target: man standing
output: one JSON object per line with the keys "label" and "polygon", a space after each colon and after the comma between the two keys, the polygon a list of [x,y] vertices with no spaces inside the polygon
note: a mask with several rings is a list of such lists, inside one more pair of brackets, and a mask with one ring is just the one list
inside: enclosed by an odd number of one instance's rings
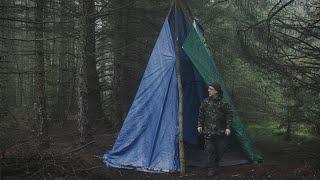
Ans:
{"label": "man standing", "polygon": [[205,141],[205,149],[209,156],[209,163],[216,168],[209,171],[209,175],[213,175],[214,171],[218,168],[219,164],[218,164],[222,157],[224,150],[225,138],[231,134],[232,112],[229,104],[223,101],[223,92],[219,83],[215,82],[210,84],[208,88],[208,92],[209,96],[202,102],[199,110],[198,125],[197,129],[200,134],[204,133]]}

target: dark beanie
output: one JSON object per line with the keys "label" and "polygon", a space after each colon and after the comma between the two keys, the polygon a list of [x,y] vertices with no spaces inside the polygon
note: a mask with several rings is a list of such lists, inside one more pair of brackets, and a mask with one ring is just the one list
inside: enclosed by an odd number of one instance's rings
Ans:
{"label": "dark beanie", "polygon": [[224,95],[223,94],[223,90],[222,92],[221,85],[217,82],[213,82],[210,84],[208,85],[212,87],[219,93],[220,96]]}

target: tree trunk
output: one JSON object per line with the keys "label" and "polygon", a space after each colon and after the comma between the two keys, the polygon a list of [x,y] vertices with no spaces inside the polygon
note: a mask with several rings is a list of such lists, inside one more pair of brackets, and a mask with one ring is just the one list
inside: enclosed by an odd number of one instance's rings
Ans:
{"label": "tree trunk", "polygon": [[[127,33],[128,27],[128,7],[120,9],[115,15],[113,19],[114,27],[114,33],[115,31],[114,37],[112,43],[114,54],[114,70],[113,74],[112,93],[112,121],[115,127],[119,127],[122,122],[125,116],[125,112],[124,107],[125,102],[128,101],[128,97],[126,93],[129,90],[124,88],[124,74],[128,72],[124,72],[124,65],[127,55],[127,47],[128,43],[127,41],[128,31]],[[131,2],[127,0],[122,1],[115,0],[112,5],[115,9],[126,5]]]}
{"label": "tree trunk", "polygon": [[180,174],[183,175],[185,174],[185,165],[184,146],[184,138],[183,133],[184,135],[183,126],[183,94],[181,77],[180,62],[180,53],[179,34],[179,28],[178,15],[178,11],[179,1],[177,0],[175,0],[175,44],[176,64],[176,71],[178,86],[178,90],[179,100],[178,105],[179,109],[178,113],[179,131],[179,150],[180,170]]}
{"label": "tree trunk", "polygon": [[59,47],[58,66],[59,67],[58,72],[58,80],[57,95],[55,113],[55,118],[61,123],[65,122],[69,94],[66,93],[70,90],[70,85],[71,78],[68,67],[69,61],[68,55],[70,44],[70,38],[68,32],[70,32],[72,25],[63,22],[70,20],[69,16],[65,13],[66,9],[71,6],[71,5],[70,1],[67,1],[63,0],[59,2],[61,3],[60,11],[60,16],[61,22],[59,25],[60,32],[58,33],[63,37],[60,41]]}
{"label": "tree trunk", "polygon": [[317,135],[320,135],[320,123],[315,123],[315,127]]}
{"label": "tree trunk", "polygon": [[88,93],[88,116],[92,122],[93,123],[95,123],[98,119],[103,117],[102,105],[101,104],[100,89],[98,75],[96,65],[96,56],[95,51],[96,53],[95,44],[95,19],[94,15],[95,11],[95,5],[94,0],[84,0],[84,14],[86,15],[85,20],[85,44],[84,48],[85,55],[85,59],[87,66],[87,71]]}
{"label": "tree trunk", "polygon": [[36,0],[36,4],[35,21],[36,21],[35,28],[35,35],[36,43],[35,41],[36,55],[36,66],[35,70],[36,74],[36,85],[35,87],[37,95],[36,96],[36,109],[38,128],[39,144],[44,147],[48,147],[49,146],[48,137],[48,131],[47,116],[46,107],[45,84],[45,80],[44,57],[44,39],[43,41],[44,35],[43,36],[44,30],[44,26],[43,22],[44,18],[44,12],[45,0]]}
{"label": "tree trunk", "polygon": [[91,138],[91,128],[92,124],[102,112],[101,104],[100,99],[100,92],[97,72],[96,68],[95,53],[95,19],[93,18],[94,10],[95,12],[94,0],[82,0],[82,13],[80,34],[81,33],[80,37],[81,45],[80,49],[81,53],[81,66],[79,82],[80,85],[79,90],[79,106],[80,108],[79,121],[80,139],[81,143],[87,143]]}
{"label": "tree trunk", "polygon": [[[16,75],[11,74],[10,72],[15,70],[15,60],[14,53],[16,50],[16,44],[11,40],[7,39],[5,40],[1,40],[0,50],[2,50],[0,56],[0,111],[0,115],[7,115],[10,108],[16,107],[16,80],[15,82]],[[15,38],[15,33],[7,28],[0,28],[1,37]],[[14,28],[14,22],[1,20],[0,23],[1,26],[4,27]],[[12,16],[12,12],[7,9],[2,9],[0,14],[4,17],[8,16]],[[7,5],[8,6],[13,5],[13,2],[6,0],[1,1],[0,5],[3,6]]]}
{"label": "tree trunk", "polygon": [[[287,141],[291,141],[292,139],[292,116],[290,113],[287,118],[287,122],[286,135],[286,139]],[[291,113],[293,112],[288,112]]]}
{"label": "tree trunk", "polygon": [[[9,77],[8,72],[8,65],[7,61],[10,61],[4,56],[6,56],[5,51],[6,47],[8,47],[7,43],[3,40],[4,41],[0,41],[0,49],[4,50],[0,52],[0,67],[3,67],[3,69],[0,69],[0,112],[0,119],[2,119],[2,117],[6,116],[8,107],[8,100],[6,96],[6,92],[7,90]],[[5,36],[6,34],[4,28],[1,28],[0,31],[0,36]],[[0,14],[1,16],[5,17],[7,13],[6,11],[1,11]],[[5,26],[5,23],[2,19],[0,22],[0,26]],[[0,3],[1,6],[4,6],[6,2],[2,1]]]}

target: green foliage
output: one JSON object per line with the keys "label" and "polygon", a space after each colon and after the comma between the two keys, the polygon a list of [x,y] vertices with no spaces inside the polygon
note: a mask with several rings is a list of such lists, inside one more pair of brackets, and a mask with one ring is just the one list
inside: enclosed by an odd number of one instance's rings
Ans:
{"label": "green foliage", "polygon": [[[239,10],[231,3],[220,3],[213,6],[214,2],[210,1],[207,1],[203,3],[191,3],[192,7],[196,14],[199,14],[200,21],[204,25],[206,40],[213,53],[214,58],[219,70],[223,77],[239,113],[244,121],[258,121],[270,119],[281,119],[281,116],[284,116],[284,111],[283,106],[285,103],[283,97],[281,88],[277,84],[273,82],[276,75],[271,73],[267,75],[258,68],[246,62],[247,60],[243,58],[239,52],[239,45],[237,41],[237,31],[238,17],[235,17]],[[270,79],[269,76],[273,76]]]}
{"label": "green foliage", "polygon": [[311,133],[310,132],[310,126],[303,124],[297,124],[295,128],[296,130],[293,135],[293,141],[289,142],[286,141],[283,135],[285,134],[286,130],[277,120],[271,120],[269,121],[264,121],[264,122],[248,124],[248,130],[249,132],[252,136],[255,141],[267,141],[275,143],[286,143],[301,144],[302,142],[311,141],[316,140],[314,141],[319,141],[320,139],[319,137],[315,136]]}
{"label": "green foliage", "polygon": [[285,128],[281,127],[280,123],[276,120],[271,120],[258,123],[252,123],[248,124],[247,128],[253,139],[264,155],[266,160],[267,159],[270,161],[276,161],[287,162],[290,158],[290,163],[295,162],[299,163],[304,162],[311,165],[315,167],[319,167],[320,158],[318,150],[320,147],[320,138],[310,133],[310,126],[303,124],[297,124],[291,141],[287,141],[284,135],[286,132]]}
{"label": "green foliage", "polygon": [[[310,47],[318,47],[315,43],[315,39],[308,34],[302,34],[307,38],[302,38],[300,42],[291,39],[286,36],[280,38],[286,38],[291,44],[286,44],[282,41],[273,41],[269,38],[274,36],[273,32],[287,32],[295,37],[299,37],[297,33],[290,24],[296,22],[304,23],[308,17],[311,23],[314,14],[315,0],[308,3],[292,3],[287,7],[275,14],[277,20],[284,18],[288,26],[279,26],[275,23],[264,21],[273,13],[280,9],[286,3],[272,0],[264,1],[250,1],[246,0],[232,1],[213,1],[205,0],[203,1],[190,1],[191,7],[200,20],[204,27],[207,42],[213,53],[215,61],[223,77],[239,113],[243,120],[248,121],[274,121],[282,125],[281,131],[286,132],[285,128],[288,118],[292,119],[294,136],[296,132],[302,136],[306,135],[299,130],[303,125],[309,127],[304,130],[309,133],[320,134],[320,123],[319,90],[312,89],[307,85],[313,81],[308,79],[309,75],[300,75],[310,71],[306,70],[297,67],[303,65],[302,61],[307,62],[312,61],[313,52],[310,48],[310,54],[305,58],[300,58],[299,53],[306,53],[293,48],[294,43],[298,47],[304,49],[303,42],[310,43]],[[291,63],[285,63],[292,58],[297,58],[297,64],[290,67]],[[245,42],[243,42],[239,36],[240,31],[244,31]],[[314,31],[310,25],[310,33],[317,37],[319,34]],[[286,52],[278,56],[272,54],[279,54],[281,50]],[[243,43],[248,43],[252,45],[243,47]],[[313,75],[317,75],[318,71],[311,71]],[[291,57],[283,58],[287,54]],[[294,14],[300,16],[300,20]],[[304,86],[302,82],[306,82]]]}

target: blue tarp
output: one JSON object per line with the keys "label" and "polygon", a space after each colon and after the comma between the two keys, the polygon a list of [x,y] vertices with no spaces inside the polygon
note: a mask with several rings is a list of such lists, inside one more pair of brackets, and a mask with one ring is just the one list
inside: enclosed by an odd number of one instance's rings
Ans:
{"label": "blue tarp", "polygon": [[[126,118],[113,147],[110,151],[106,152],[104,156],[104,162],[109,167],[121,168],[151,172],[168,172],[179,171],[179,153],[178,136],[179,132],[178,125],[178,93],[176,71],[176,61],[174,40],[175,28],[175,11],[171,11],[170,15],[165,21],[149,60],[148,64],[142,79],[137,93]],[[184,42],[189,32],[191,26],[189,18],[188,21],[182,12],[178,10],[177,14],[178,18],[181,71],[184,105],[183,110],[184,140],[187,145],[191,144],[198,145],[199,143],[197,130],[196,130],[198,111],[201,102],[207,95],[207,88],[206,83],[189,58],[185,53],[181,46]],[[191,153],[186,153],[186,156],[194,158]],[[195,156],[199,155],[196,152]]]}
{"label": "blue tarp", "polygon": [[[153,172],[170,171],[179,171],[178,122],[178,95],[175,65],[176,61],[174,39],[175,27],[173,10],[170,15],[165,21],[155,46],[153,50],[136,96],[117,138],[112,150],[107,152],[104,156],[105,164],[110,167],[122,168]],[[201,102],[207,95],[207,89],[204,81],[180,46],[181,71],[184,103],[184,139],[187,144],[198,144],[198,135],[196,129],[198,110]],[[190,25],[181,12],[178,12],[179,36],[180,41],[179,44],[182,44],[187,35]]]}
{"label": "blue tarp", "polygon": [[179,166],[178,135],[179,131],[178,126],[178,98],[177,81],[175,67],[176,59],[173,40],[169,26],[168,19],[166,19],[150,58],[133,103],[121,129],[112,150],[107,152],[104,156],[105,164],[110,167],[122,168],[153,172],[162,171],[179,171]]}

